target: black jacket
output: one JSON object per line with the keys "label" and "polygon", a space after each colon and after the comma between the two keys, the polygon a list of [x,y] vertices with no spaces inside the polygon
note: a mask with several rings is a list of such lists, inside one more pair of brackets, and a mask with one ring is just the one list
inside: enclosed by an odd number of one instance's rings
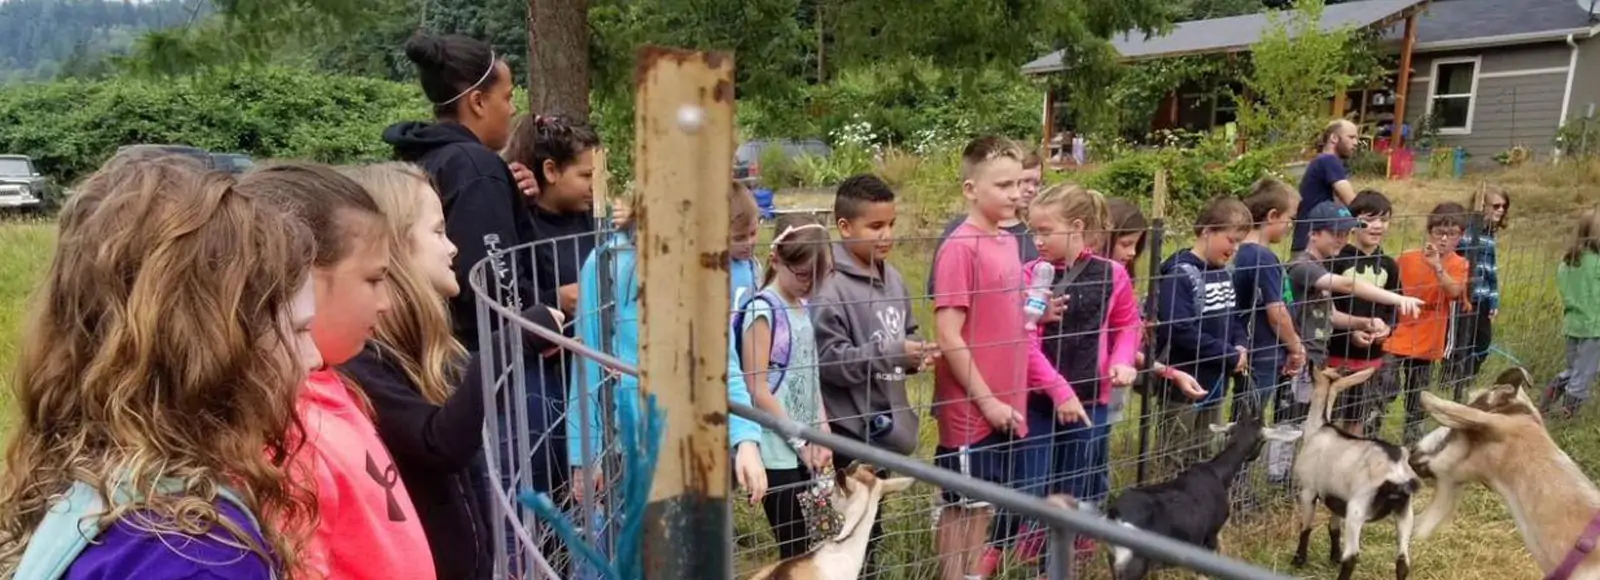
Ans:
{"label": "black jacket", "polygon": [[[476,354],[466,363],[461,384],[441,407],[425,399],[391,353],[370,342],[358,356],[340,366],[340,370],[360,387],[372,403],[378,435],[391,454],[425,532],[439,578],[454,580],[486,580],[492,577],[493,560],[490,512],[483,504],[474,480],[486,477],[473,468],[482,447],[485,410],[481,360]],[[534,357],[553,344],[530,334],[524,337],[525,355]],[[536,307],[522,315],[548,329],[555,322],[546,308]],[[505,361],[496,361],[495,369],[505,369]]]}
{"label": "black jacket", "polygon": [[[470,352],[478,349],[478,338],[476,299],[468,278],[471,269],[492,252],[500,252],[537,239],[527,203],[507,165],[495,152],[487,148],[464,126],[449,122],[436,123],[405,122],[390,126],[384,131],[383,140],[393,146],[398,159],[419,164],[432,178],[440,196],[446,221],[446,235],[458,249],[455,270],[461,293],[450,302],[455,333]],[[536,304],[531,253],[525,250],[505,255],[492,262],[487,270],[486,290],[515,311]]]}

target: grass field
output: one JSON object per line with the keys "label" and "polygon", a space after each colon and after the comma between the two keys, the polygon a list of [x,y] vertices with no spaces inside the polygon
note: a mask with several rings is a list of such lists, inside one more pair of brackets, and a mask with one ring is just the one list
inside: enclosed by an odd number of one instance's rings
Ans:
{"label": "grass field", "polygon": [[[1555,263],[1568,235],[1572,211],[1600,184],[1600,168],[1587,165],[1558,168],[1527,168],[1491,178],[1514,188],[1513,228],[1501,237],[1501,273],[1505,298],[1495,341],[1531,368],[1541,382],[1558,372],[1563,362],[1559,299],[1554,288]],[[1530,578],[1538,575],[1505,508],[1494,494],[1479,487],[1467,495],[1456,521],[1427,542],[1413,545],[1413,577],[1421,579]],[[0,224],[0,372],[9,377],[21,341],[18,326],[28,308],[28,296],[43,275],[55,242],[52,223],[12,219]],[[1331,578],[1337,568],[1326,563],[1326,534],[1314,533],[1312,565],[1303,571],[1289,568],[1296,535],[1289,501],[1280,498],[1259,511],[1237,516],[1224,533],[1224,553],[1293,575]],[[891,502],[884,517],[890,536],[881,549],[880,560],[887,568],[886,579],[930,578],[937,572],[930,522],[934,489],[920,484],[910,493]],[[1440,200],[1470,200],[1476,181],[1417,181],[1361,184],[1380,188],[1398,203],[1398,214],[1420,215]],[[759,510],[743,504],[736,508],[738,536],[735,541],[737,568],[741,575],[775,558],[767,528]],[[1592,477],[1600,461],[1600,431],[1591,413],[1553,426],[1553,436]],[[1357,579],[1391,578],[1395,549],[1392,523],[1370,525],[1362,540],[1363,551]],[[903,242],[892,259],[917,294],[923,286],[931,260],[932,241],[924,238]],[[1113,490],[1132,485],[1132,474],[1124,459],[1132,457],[1135,436],[1131,421],[1120,424],[1115,433]],[[1393,252],[1420,240],[1420,220],[1405,217],[1396,221],[1388,248]],[[913,404],[925,406],[931,402],[931,381],[924,375],[912,383]],[[792,207],[826,207],[832,203],[826,194],[813,194],[803,199],[779,200]],[[921,454],[930,455],[936,439],[934,422],[923,420]],[[929,336],[932,318],[924,299],[915,314]],[[1483,373],[1490,377],[1506,364],[1505,357],[1495,357]],[[1182,228],[1174,228],[1166,252],[1181,246]],[[1106,575],[1102,559],[1087,570],[1090,578]],[[907,237],[926,236],[931,232],[901,233]],[[1006,577],[1027,578],[1018,570]]]}
{"label": "grass field", "polygon": [[[1559,255],[1569,241],[1573,210],[1584,203],[1594,204],[1593,184],[1600,184],[1600,171],[1592,165],[1528,167],[1490,176],[1489,181],[1510,187],[1513,195],[1512,227],[1500,236],[1499,256],[1503,298],[1494,344],[1530,368],[1540,382],[1554,376],[1564,365],[1564,339],[1560,334],[1561,307],[1553,279]],[[1507,509],[1493,493],[1479,486],[1466,495],[1456,520],[1424,543],[1412,543],[1413,579],[1523,578],[1539,576]],[[1333,577],[1338,567],[1327,562],[1326,513],[1319,511],[1319,528],[1312,536],[1311,562],[1304,570],[1290,567],[1298,531],[1291,501],[1283,490],[1268,491],[1260,509],[1237,514],[1224,531],[1223,552],[1296,577]],[[888,535],[880,559],[888,568],[882,578],[905,579],[934,577],[938,571],[931,530],[935,489],[924,485],[888,503],[884,517]],[[1384,191],[1397,205],[1386,247],[1390,253],[1421,246],[1425,213],[1442,201],[1470,202],[1480,181],[1462,180],[1357,183]],[[736,510],[739,537],[736,546],[738,570],[745,573],[776,558],[761,511],[743,505]],[[1591,411],[1574,420],[1553,425],[1551,434],[1593,478],[1600,463],[1600,430]],[[1363,533],[1361,559],[1355,578],[1392,578],[1396,548],[1393,522],[1371,523]],[[932,232],[925,225],[917,232],[896,231],[904,239],[891,258],[916,294],[920,293],[932,260]],[[1134,485],[1133,460],[1137,454],[1137,423],[1127,419],[1114,429],[1112,493]],[[825,193],[809,192],[778,203],[794,207],[826,207],[832,203]],[[912,404],[923,407],[931,403],[931,379],[922,375],[911,383]],[[937,440],[934,422],[924,418],[919,454],[929,458]],[[1164,254],[1189,244],[1185,228],[1169,226],[1170,236]],[[1492,356],[1480,376],[1492,377],[1510,364],[1506,356]],[[915,314],[929,336],[932,317],[926,300],[920,300]],[[1090,578],[1109,577],[1103,558],[1082,570]],[[1398,440],[1398,406],[1390,412],[1388,440]],[[1002,575],[1006,578],[1032,578],[1026,567],[1017,566]],[[1431,490],[1423,492],[1417,513],[1431,500]],[[1177,571],[1166,571],[1161,577],[1189,577]],[[1144,278],[1148,264],[1141,262],[1137,276]]]}

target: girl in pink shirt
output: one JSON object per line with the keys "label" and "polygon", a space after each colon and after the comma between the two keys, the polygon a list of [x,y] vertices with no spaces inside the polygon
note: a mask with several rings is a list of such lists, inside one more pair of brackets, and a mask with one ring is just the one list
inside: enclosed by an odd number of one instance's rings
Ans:
{"label": "girl in pink shirt", "polygon": [[307,163],[267,167],[242,177],[238,189],[266,198],[295,213],[312,231],[317,248],[312,271],[316,308],[311,334],[325,366],[313,372],[301,389],[295,408],[305,432],[305,443],[290,474],[316,489],[318,511],[316,528],[301,557],[302,573],[315,578],[433,580],[437,575],[420,520],[390,455],[379,438],[367,400],[331,368],[355,357],[372,335],[380,314],[390,308],[390,294],[386,279],[390,250],[382,213],[361,186],[329,167]]}

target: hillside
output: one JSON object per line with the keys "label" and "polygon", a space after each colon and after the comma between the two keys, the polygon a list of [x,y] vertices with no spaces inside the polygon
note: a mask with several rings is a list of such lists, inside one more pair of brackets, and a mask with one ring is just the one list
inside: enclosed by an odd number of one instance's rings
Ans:
{"label": "hillside", "polygon": [[103,60],[102,56],[126,52],[145,31],[181,25],[189,19],[192,10],[199,9],[202,15],[210,11],[210,3],[205,0],[148,0],[140,2],[129,0],[6,0],[0,3],[0,82],[54,78],[62,72],[81,69]]}

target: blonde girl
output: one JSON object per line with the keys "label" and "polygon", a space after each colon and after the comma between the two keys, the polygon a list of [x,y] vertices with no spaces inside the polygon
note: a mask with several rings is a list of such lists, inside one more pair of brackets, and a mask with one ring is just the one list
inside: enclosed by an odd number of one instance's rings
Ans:
{"label": "blonde girl", "polygon": [[12,426],[4,476],[0,476],[0,578],[128,578],[159,580],[187,578],[294,579],[306,526],[290,527],[286,522],[314,523],[315,500],[286,477],[300,432],[294,413],[295,387],[320,360],[308,333],[314,306],[310,280],[311,238],[299,222],[257,196],[241,192],[230,177],[182,160],[121,157],[86,178],[60,216],[58,243],[28,320],[11,397]]}
{"label": "blonde girl", "polygon": [[1593,383],[1600,374],[1600,207],[1584,210],[1577,220],[1574,239],[1558,268],[1557,281],[1564,305],[1564,332],[1567,338],[1567,368],[1547,387],[1543,405],[1546,414],[1570,417],[1589,400]]}
{"label": "blonde girl", "polygon": [[317,248],[312,271],[317,308],[311,334],[325,365],[312,372],[300,390],[296,412],[306,427],[305,450],[297,460],[295,475],[318,490],[318,526],[304,554],[304,567],[320,576],[343,579],[435,579],[435,567],[418,515],[392,456],[379,437],[371,415],[371,404],[334,368],[359,355],[392,301],[387,282],[391,245],[380,209],[360,185],[327,166],[312,164],[285,164],[256,170],[240,178],[239,189],[266,198],[292,212],[309,227]]}

